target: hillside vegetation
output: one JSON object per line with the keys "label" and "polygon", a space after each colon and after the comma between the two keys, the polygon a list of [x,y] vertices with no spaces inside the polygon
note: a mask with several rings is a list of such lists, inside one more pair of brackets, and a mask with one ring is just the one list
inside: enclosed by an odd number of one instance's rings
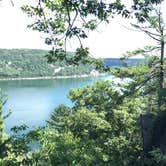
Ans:
{"label": "hillside vegetation", "polygon": [[[72,65],[68,66],[66,66],[64,62],[58,62],[50,64],[47,62],[47,58],[45,57],[48,53],[48,51],[47,50],[27,49],[0,49],[0,78],[4,78],[35,77],[58,76],[68,76],[75,75],[92,74],[96,74],[94,73],[93,72],[95,67],[91,64],[81,64],[81,63],[77,66]],[[105,58],[104,60],[104,64],[112,67],[115,66],[123,66],[123,62],[120,59],[116,58]],[[126,63],[133,65],[142,61],[141,59],[129,59]],[[71,55],[72,57],[73,53],[68,53],[70,57]]]}
{"label": "hillside vegetation", "polygon": [[64,76],[75,75],[90,74],[90,72],[94,69],[93,65],[85,65],[81,64],[78,66],[72,66],[74,65],[69,66],[65,66],[65,62],[57,62],[52,64],[48,64],[47,62],[47,58],[44,56],[49,52],[45,50],[27,49],[0,49],[0,78],[7,78],[28,77],[35,77],[56,76]]}

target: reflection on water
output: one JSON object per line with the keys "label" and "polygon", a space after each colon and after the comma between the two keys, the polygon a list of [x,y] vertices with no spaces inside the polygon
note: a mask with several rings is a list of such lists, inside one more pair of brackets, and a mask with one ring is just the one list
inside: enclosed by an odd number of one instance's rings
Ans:
{"label": "reflection on water", "polygon": [[30,127],[38,125],[43,125],[48,118],[50,114],[50,113],[55,107],[61,103],[71,106],[72,104],[71,102],[66,96],[71,88],[77,88],[92,83],[96,80],[100,78],[105,78],[106,76],[105,77],[83,78],[74,78],[60,79],[38,80],[26,80],[4,81],[0,81],[0,86],[3,92],[8,94],[8,99],[7,103],[4,107],[4,113],[6,113],[10,108],[12,111],[12,115],[11,113],[10,117],[5,120],[6,131],[9,132],[11,127],[12,127],[21,123],[25,123],[26,124]]}

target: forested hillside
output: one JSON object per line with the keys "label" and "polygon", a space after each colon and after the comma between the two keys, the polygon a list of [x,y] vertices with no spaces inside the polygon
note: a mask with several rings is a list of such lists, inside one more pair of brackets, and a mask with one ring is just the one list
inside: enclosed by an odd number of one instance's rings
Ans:
{"label": "forested hillside", "polygon": [[[48,64],[46,56],[48,52],[47,50],[27,49],[0,49],[0,78],[6,78],[27,77],[34,77],[55,76],[64,76],[75,75],[90,74],[90,72],[94,69],[94,65],[84,64],[80,64],[79,66],[69,65],[71,66],[66,66],[64,62],[57,62],[53,64]],[[123,62],[120,59],[116,58],[104,58],[104,63],[109,66],[123,66]],[[128,58],[127,63],[132,65],[137,63],[141,61],[141,59],[129,59]],[[71,55],[73,54],[71,53],[67,53]]]}
{"label": "forested hillside", "polygon": [[79,66],[72,66],[74,65],[69,66],[65,66],[65,62],[57,62],[52,64],[48,64],[47,60],[48,59],[44,56],[49,52],[45,50],[29,49],[0,49],[0,78],[27,77],[57,76],[79,75],[84,74],[88,74],[94,69],[93,65],[84,65],[80,64]]}
{"label": "forested hillside", "polygon": [[[69,61],[70,66],[66,67],[64,63],[57,63],[48,64],[44,56],[46,52],[33,50],[1,50],[0,54],[1,72],[1,77],[42,76],[64,74],[75,74],[87,72],[94,68],[90,65],[85,66],[80,65],[76,69],[72,64],[88,63],[95,64],[97,68],[109,72],[121,81],[98,80],[96,83],[70,90],[68,97],[74,105],[70,106],[61,104],[53,110],[44,126],[36,126],[34,130],[28,131],[30,127],[25,124],[11,128],[11,133],[5,134],[4,121],[11,113],[3,115],[3,107],[7,100],[5,96],[0,96],[0,166],[166,166],[166,76],[166,59],[165,55],[166,41],[166,22],[163,9],[165,9],[164,0],[133,0],[130,2],[117,0],[113,1],[91,0],[52,0],[42,1],[38,0],[35,6],[23,4],[22,9],[34,22],[29,27],[42,33],[46,34],[45,43],[53,47],[49,55],[50,62],[54,62],[55,58],[60,60]],[[127,27],[131,23],[132,29],[146,34],[142,41],[147,40],[146,35],[152,40],[152,46],[147,46],[131,51],[130,49],[125,57],[128,57],[140,55],[146,58],[146,63],[135,65],[124,65],[124,67],[103,67],[101,62],[90,56],[90,49],[82,41],[90,36],[91,31],[101,32],[100,28],[107,32],[106,26],[100,26],[102,22],[112,26],[114,22],[113,19],[120,25]],[[101,45],[125,38],[124,46],[129,43],[129,38],[125,36],[121,35],[119,27],[114,35],[109,36],[110,40],[100,40]],[[74,48],[78,45],[71,59],[71,54],[65,52],[69,41]],[[132,43],[138,43],[137,36],[132,34]],[[122,45],[118,42],[117,48],[121,51]],[[127,22],[121,21],[121,17],[125,18]],[[32,99],[26,101],[33,105]],[[108,66],[117,66],[112,64],[109,61]],[[41,101],[40,109],[44,106]],[[101,39],[94,36],[96,40]],[[35,96],[39,100],[38,95]],[[18,114],[20,110],[16,110]]]}

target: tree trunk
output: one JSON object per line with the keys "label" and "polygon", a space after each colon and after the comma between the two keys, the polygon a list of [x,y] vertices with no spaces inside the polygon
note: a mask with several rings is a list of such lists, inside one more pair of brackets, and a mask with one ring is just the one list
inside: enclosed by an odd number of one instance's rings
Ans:
{"label": "tree trunk", "polygon": [[164,66],[163,68],[164,62],[163,63],[164,59],[164,48],[165,44],[163,41],[161,44],[161,51],[160,64],[160,89],[161,91],[164,87]]}
{"label": "tree trunk", "polygon": [[162,104],[162,97],[163,99],[161,91],[163,90],[164,86],[164,65],[163,67],[164,63],[164,50],[165,44],[163,40],[161,42],[161,49],[160,62],[160,66],[159,81],[159,96],[158,100],[160,100],[158,102],[159,106],[159,110]]}

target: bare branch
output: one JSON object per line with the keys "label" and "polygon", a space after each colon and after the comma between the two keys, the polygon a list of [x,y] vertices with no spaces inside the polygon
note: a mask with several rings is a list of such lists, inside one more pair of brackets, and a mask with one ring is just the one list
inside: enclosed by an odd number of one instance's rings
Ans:
{"label": "bare branch", "polygon": [[14,5],[14,4],[13,0],[10,0],[10,1],[12,5],[13,7]]}
{"label": "bare branch", "polygon": [[147,34],[148,36],[157,41],[160,42],[160,39],[158,39],[155,37],[153,36],[158,36],[158,35],[151,32],[147,30],[146,30],[140,26],[135,24],[131,24],[132,26]]}

